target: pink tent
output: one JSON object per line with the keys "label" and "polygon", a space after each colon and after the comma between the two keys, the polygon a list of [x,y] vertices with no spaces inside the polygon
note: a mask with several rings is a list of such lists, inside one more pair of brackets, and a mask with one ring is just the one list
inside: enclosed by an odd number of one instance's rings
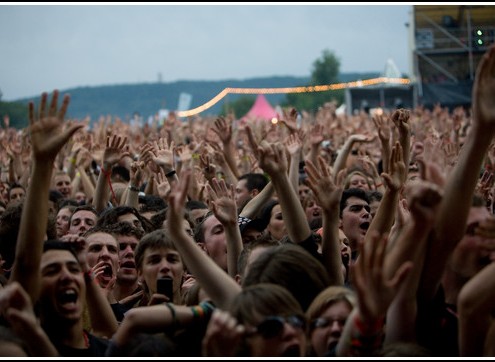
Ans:
{"label": "pink tent", "polygon": [[255,120],[270,120],[273,118],[280,118],[274,108],[268,102],[263,94],[258,94],[258,95],[253,105],[246,115],[242,118],[246,120],[254,119]]}

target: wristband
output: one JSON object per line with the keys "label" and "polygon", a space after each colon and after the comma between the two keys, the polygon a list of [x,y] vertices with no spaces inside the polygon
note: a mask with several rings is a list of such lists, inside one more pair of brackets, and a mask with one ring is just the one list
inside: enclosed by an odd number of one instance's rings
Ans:
{"label": "wristband", "polygon": [[177,319],[176,312],[175,308],[172,303],[165,303],[166,307],[167,306],[171,313],[172,317],[172,326],[174,330],[176,329],[179,324]]}
{"label": "wristband", "polygon": [[168,178],[174,176],[176,174],[176,170],[173,170],[169,172],[164,175]]}
{"label": "wristband", "polygon": [[129,184],[128,189],[135,192],[139,192],[140,191],[138,187],[131,185],[130,186]]}

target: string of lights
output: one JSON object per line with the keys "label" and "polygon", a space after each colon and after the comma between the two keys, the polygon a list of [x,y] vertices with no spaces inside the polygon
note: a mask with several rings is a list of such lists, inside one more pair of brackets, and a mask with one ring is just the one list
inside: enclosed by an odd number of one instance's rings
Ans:
{"label": "string of lights", "polygon": [[409,84],[410,80],[406,78],[395,78],[380,77],[370,79],[326,85],[306,86],[287,88],[226,88],[224,89],[209,101],[200,106],[193,109],[182,111],[178,111],[177,114],[180,117],[186,117],[198,114],[210,108],[221,100],[228,94],[269,94],[292,93],[300,93],[317,92],[342,89],[356,87],[363,87],[373,85],[386,83],[397,84]]}

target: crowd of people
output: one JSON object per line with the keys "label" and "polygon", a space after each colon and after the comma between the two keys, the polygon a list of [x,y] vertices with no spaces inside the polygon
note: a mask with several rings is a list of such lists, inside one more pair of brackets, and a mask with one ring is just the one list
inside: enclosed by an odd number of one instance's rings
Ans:
{"label": "crowd of people", "polygon": [[29,104],[29,126],[19,131],[5,123],[0,130],[0,264],[0,355],[14,357],[477,357],[495,356],[495,262],[495,220],[493,203],[495,162],[495,46],[480,61],[473,87],[471,108],[396,109],[377,114],[336,115],[336,103],[328,102],[314,114],[287,108],[277,124],[261,120],[236,119],[234,115],[178,119],[172,114],[162,123],[137,128],[107,116],[93,123],[67,118],[70,96],[43,93],[38,105]]}

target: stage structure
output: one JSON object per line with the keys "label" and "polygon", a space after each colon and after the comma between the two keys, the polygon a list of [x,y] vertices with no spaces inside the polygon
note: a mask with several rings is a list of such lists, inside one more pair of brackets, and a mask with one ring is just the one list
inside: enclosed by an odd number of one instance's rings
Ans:
{"label": "stage structure", "polygon": [[495,5],[478,5],[412,5],[411,20],[409,24],[410,62],[410,78],[415,90],[415,98],[420,105],[430,108],[438,103],[451,109],[457,106],[469,107],[471,103],[471,92],[477,66],[482,56],[495,41]]}

